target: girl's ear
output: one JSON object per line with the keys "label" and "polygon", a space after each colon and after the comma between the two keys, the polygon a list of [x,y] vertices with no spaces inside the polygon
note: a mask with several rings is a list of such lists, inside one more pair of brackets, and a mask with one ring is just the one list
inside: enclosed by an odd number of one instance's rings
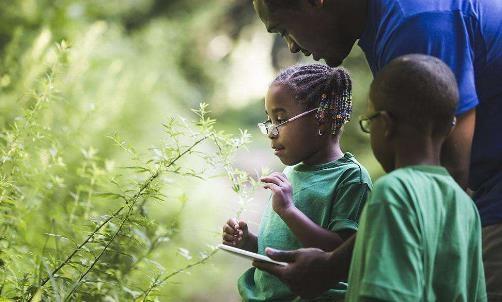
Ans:
{"label": "girl's ear", "polygon": [[322,135],[331,134],[331,124],[323,121],[318,121],[319,136],[320,135]]}

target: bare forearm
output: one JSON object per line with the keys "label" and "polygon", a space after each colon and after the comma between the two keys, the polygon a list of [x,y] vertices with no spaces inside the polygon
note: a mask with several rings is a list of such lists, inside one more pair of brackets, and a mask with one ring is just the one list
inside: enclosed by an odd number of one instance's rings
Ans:
{"label": "bare forearm", "polygon": [[354,234],[335,250],[331,252],[330,258],[330,262],[332,265],[335,275],[331,277],[337,282],[348,279],[349,272],[350,268],[350,264],[352,260],[353,251],[355,243],[356,238],[356,234]]}
{"label": "bare forearm", "polygon": [[302,212],[293,205],[282,212],[278,213],[283,220],[298,239],[304,247],[312,247],[321,249],[325,251],[331,251],[335,249],[343,243],[343,239],[336,233],[325,229],[316,224]]}

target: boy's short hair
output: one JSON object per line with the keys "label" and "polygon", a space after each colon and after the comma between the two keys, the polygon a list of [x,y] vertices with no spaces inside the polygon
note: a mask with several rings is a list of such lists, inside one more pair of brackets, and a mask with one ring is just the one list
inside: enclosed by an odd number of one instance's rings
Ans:
{"label": "boy's short hair", "polygon": [[264,2],[271,12],[275,12],[279,10],[292,10],[298,8],[299,6],[298,0],[263,0]]}
{"label": "boy's short hair", "polygon": [[426,127],[431,127],[433,136],[446,136],[452,127],[459,95],[456,79],[449,67],[439,59],[431,56],[419,54],[409,54],[394,59],[377,74],[370,88],[370,98],[376,110],[386,110],[397,119],[411,123],[419,129]]}

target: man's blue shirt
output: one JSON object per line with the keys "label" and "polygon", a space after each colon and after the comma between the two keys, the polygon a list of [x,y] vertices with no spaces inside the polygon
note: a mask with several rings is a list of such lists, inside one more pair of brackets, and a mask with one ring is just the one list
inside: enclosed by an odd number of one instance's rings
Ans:
{"label": "man's blue shirt", "polygon": [[476,191],[475,198],[484,226],[502,222],[502,136],[499,132],[502,128],[502,0],[369,0],[369,13],[366,28],[358,43],[365,53],[372,72],[376,73],[395,57],[411,53],[419,53],[431,55],[439,58],[449,65],[455,74],[459,86],[460,98],[456,115],[460,115],[476,107],[476,123],[471,156],[471,165],[469,183],[471,188]]}

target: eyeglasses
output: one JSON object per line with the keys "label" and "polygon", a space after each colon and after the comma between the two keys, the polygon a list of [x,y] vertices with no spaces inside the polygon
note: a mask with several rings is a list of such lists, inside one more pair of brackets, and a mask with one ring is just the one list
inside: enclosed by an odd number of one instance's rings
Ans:
{"label": "eyeglasses", "polygon": [[[394,118],[396,117],[392,115],[387,111],[382,111],[384,110],[380,111],[377,111],[367,116],[361,116],[359,119],[359,124],[362,131],[366,133],[370,133],[371,123],[372,120],[377,117],[381,114],[385,112],[389,117]],[[456,117],[454,117],[451,123],[451,125],[453,128],[456,124]]]}
{"label": "eyeglasses", "polygon": [[362,131],[366,133],[370,133],[371,123],[372,120],[377,117],[385,111],[377,111],[367,116],[361,116],[359,119],[359,124]]}
{"label": "eyeglasses", "polygon": [[279,135],[279,128],[287,123],[288,123],[306,115],[315,111],[319,108],[315,108],[297,115],[277,125],[274,124],[270,121],[259,123],[257,125],[260,130],[262,134],[275,136]]}

